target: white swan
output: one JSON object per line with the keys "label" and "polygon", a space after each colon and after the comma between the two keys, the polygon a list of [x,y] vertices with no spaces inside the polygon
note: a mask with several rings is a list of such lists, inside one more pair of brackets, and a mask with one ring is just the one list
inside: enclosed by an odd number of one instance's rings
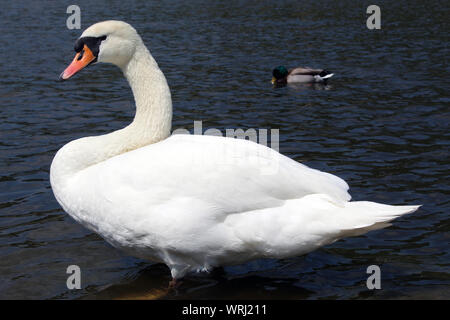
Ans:
{"label": "white swan", "polygon": [[54,195],[62,207],[78,222],[102,236],[107,242],[137,257],[165,263],[170,269],[173,280],[181,278],[189,271],[208,270],[214,267],[241,263],[258,258],[281,258],[304,254],[346,236],[359,234],[384,226],[386,222],[406,213],[414,212],[419,206],[392,206],[368,202],[349,202],[348,185],[338,177],[309,168],[264,146],[245,140],[210,136],[178,135],[170,136],[172,113],[171,95],[165,77],[134,28],[121,21],[105,21],[90,26],[76,42],[75,49],[77,53],[72,63],[61,75],[61,79],[67,79],[87,65],[96,62],[109,62],[121,68],[131,87],[135,98],[136,114],[132,123],[123,129],[105,135],[86,137],[68,143],[58,151],[51,165],[50,178]]}

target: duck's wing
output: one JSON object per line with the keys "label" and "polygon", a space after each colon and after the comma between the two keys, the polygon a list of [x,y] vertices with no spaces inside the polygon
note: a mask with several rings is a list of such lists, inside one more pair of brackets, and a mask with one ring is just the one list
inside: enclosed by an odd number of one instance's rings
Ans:
{"label": "duck's wing", "polygon": [[289,75],[310,75],[315,76],[313,75],[318,75],[324,70],[322,69],[314,69],[307,67],[296,67],[298,68],[290,69],[289,71]]}

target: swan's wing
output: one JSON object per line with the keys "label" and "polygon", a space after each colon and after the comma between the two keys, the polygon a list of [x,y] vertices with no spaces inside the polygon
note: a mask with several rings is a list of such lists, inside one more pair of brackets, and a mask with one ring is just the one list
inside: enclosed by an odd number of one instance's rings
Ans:
{"label": "swan's wing", "polygon": [[337,199],[347,201],[351,198],[347,192],[348,186],[343,180],[333,175],[309,168],[269,148],[247,140],[210,136],[186,135],[175,135],[163,141],[119,156],[97,165],[98,174],[108,177],[105,181],[111,186],[121,187],[125,186],[140,193],[147,191],[149,197],[162,202],[179,197],[189,197],[208,200],[213,206],[218,206],[228,213],[240,212],[273,206],[280,200],[297,199],[309,194],[320,193],[329,195]]}
{"label": "swan's wing", "polygon": [[[225,241],[236,238],[230,230],[218,227],[230,215],[270,208],[281,208],[288,199],[299,199],[310,194],[327,194],[338,202],[349,200],[348,185],[338,177],[309,168],[271,149],[247,140],[209,136],[187,135],[175,135],[165,140],[112,158],[80,171],[72,178],[66,209],[73,217],[87,227],[103,236],[111,243],[117,242],[122,246],[130,241],[129,247],[135,247],[137,242],[158,247],[183,247],[183,253],[211,246],[215,248],[221,247]],[[165,262],[168,258],[158,257]]]}

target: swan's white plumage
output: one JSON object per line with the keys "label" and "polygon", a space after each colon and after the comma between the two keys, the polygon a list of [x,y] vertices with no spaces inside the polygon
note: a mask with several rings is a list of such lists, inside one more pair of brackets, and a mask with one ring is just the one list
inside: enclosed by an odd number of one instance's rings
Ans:
{"label": "swan's white plumage", "polygon": [[348,185],[338,177],[309,168],[271,149],[246,140],[208,136],[178,135],[167,137],[171,119],[170,91],[160,70],[132,27],[122,22],[103,22],[86,30],[83,35],[101,36],[106,31],[110,40],[101,47],[100,55],[114,63],[113,45],[135,45],[130,50],[122,48],[123,54],[117,64],[123,71],[133,89],[137,108],[136,116],[132,124],[123,129],[104,136],[82,138],[71,142],[58,151],[51,168],[51,182],[56,198],[65,210],[80,223],[101,235],[111,244],[136,256],[165,263],[170,267],[173,278],[180,278],[190,271],[207,270],[215,266],[241,263],[255,258],[286,257],[302,254],[346,236],[360,234],[379,227],[400,215],[417,210],[416,206],[392,206],[366,202],[349,202]]}

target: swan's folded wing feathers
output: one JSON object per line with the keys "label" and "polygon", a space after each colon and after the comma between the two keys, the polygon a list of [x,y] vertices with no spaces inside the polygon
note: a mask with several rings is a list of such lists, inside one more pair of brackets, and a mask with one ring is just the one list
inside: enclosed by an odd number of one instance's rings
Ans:
{"label": "swan's folded wing feathers", "polygon": [[[210,136],[176,135],[161,142],[114,157],[87,169],[103,178],[98,181],[97,191],[103,193],[105,197],[119,202],[122,196],[126,196],[127,202],[135,195],[146,199],[147,205],[154,205],[181,196],[203,199],[220,207],[227,213],[239,212],[280,205],[279,200],[296,199],[312,193],[324,193],[345,201],[349,200],[348,185],[341,179],[333,175],[309,168],[269,148],[246,140]],[[263,166],[268,166],[268,171],[261,170]]]}
{"label": "swan's folded wing feathers", "polygon": [[[199,136],[181,135],[172,137],[165,142],[158,144],[163,148],[159,154],[164,155],[161,160],[162,166],[171,165],[186,169],[186,161],[179,162],[176,158],[183,157],[191,162],[191,168],[195,173],[197,179],[204,175],[215,180],[209,180],[216,187],[231,187],[223,183],[225,178],[234,182],[231,186],[240,191],[247,185],[241,183],[247,183],[252,186],[258,186],[268,192],[273,192],[282,199],[297,198],[310,193],[326,193],[349,201],[347,182],[331,174],[312,169],[284,156],[272,149],[246,140],[207,136]],[[169,159],[167,149],[175,150],[176,155]],[[186,172],[186,179],[194,178],[193,172]]]}
{"label": "swan's folded wing feathers", "polygon": [[[228,215],[267,208],[274,208],[282,206],[285,200],[298,199],[310,194],[321,193],[329,194],[332,198],[345,201],[349,199],[347,184],[339,178],[307,167],[268,148],[246,140],[207,136],[183,135],[175,135],[163,141],[112,158],[83,170],[77,174],[77,182],[73,184],[78,200],[73,203],[78,207],[74,211],[82,212],[81,207],[86,207],[96,211],[89,213],[90,218],[118,225],[137,234],[146,228],[145,223],[146,217],[159,217],[168,224],[160,215],[162,211],[171,212],[179,219],[185,216],[194,221],[224,221]],[[277,169],[266,174],[260,170],[261,163],[269,164]],[[183,199],[183,205],[179,205],[179,199]],[[104,204],[99,208],[98,203]]]}

